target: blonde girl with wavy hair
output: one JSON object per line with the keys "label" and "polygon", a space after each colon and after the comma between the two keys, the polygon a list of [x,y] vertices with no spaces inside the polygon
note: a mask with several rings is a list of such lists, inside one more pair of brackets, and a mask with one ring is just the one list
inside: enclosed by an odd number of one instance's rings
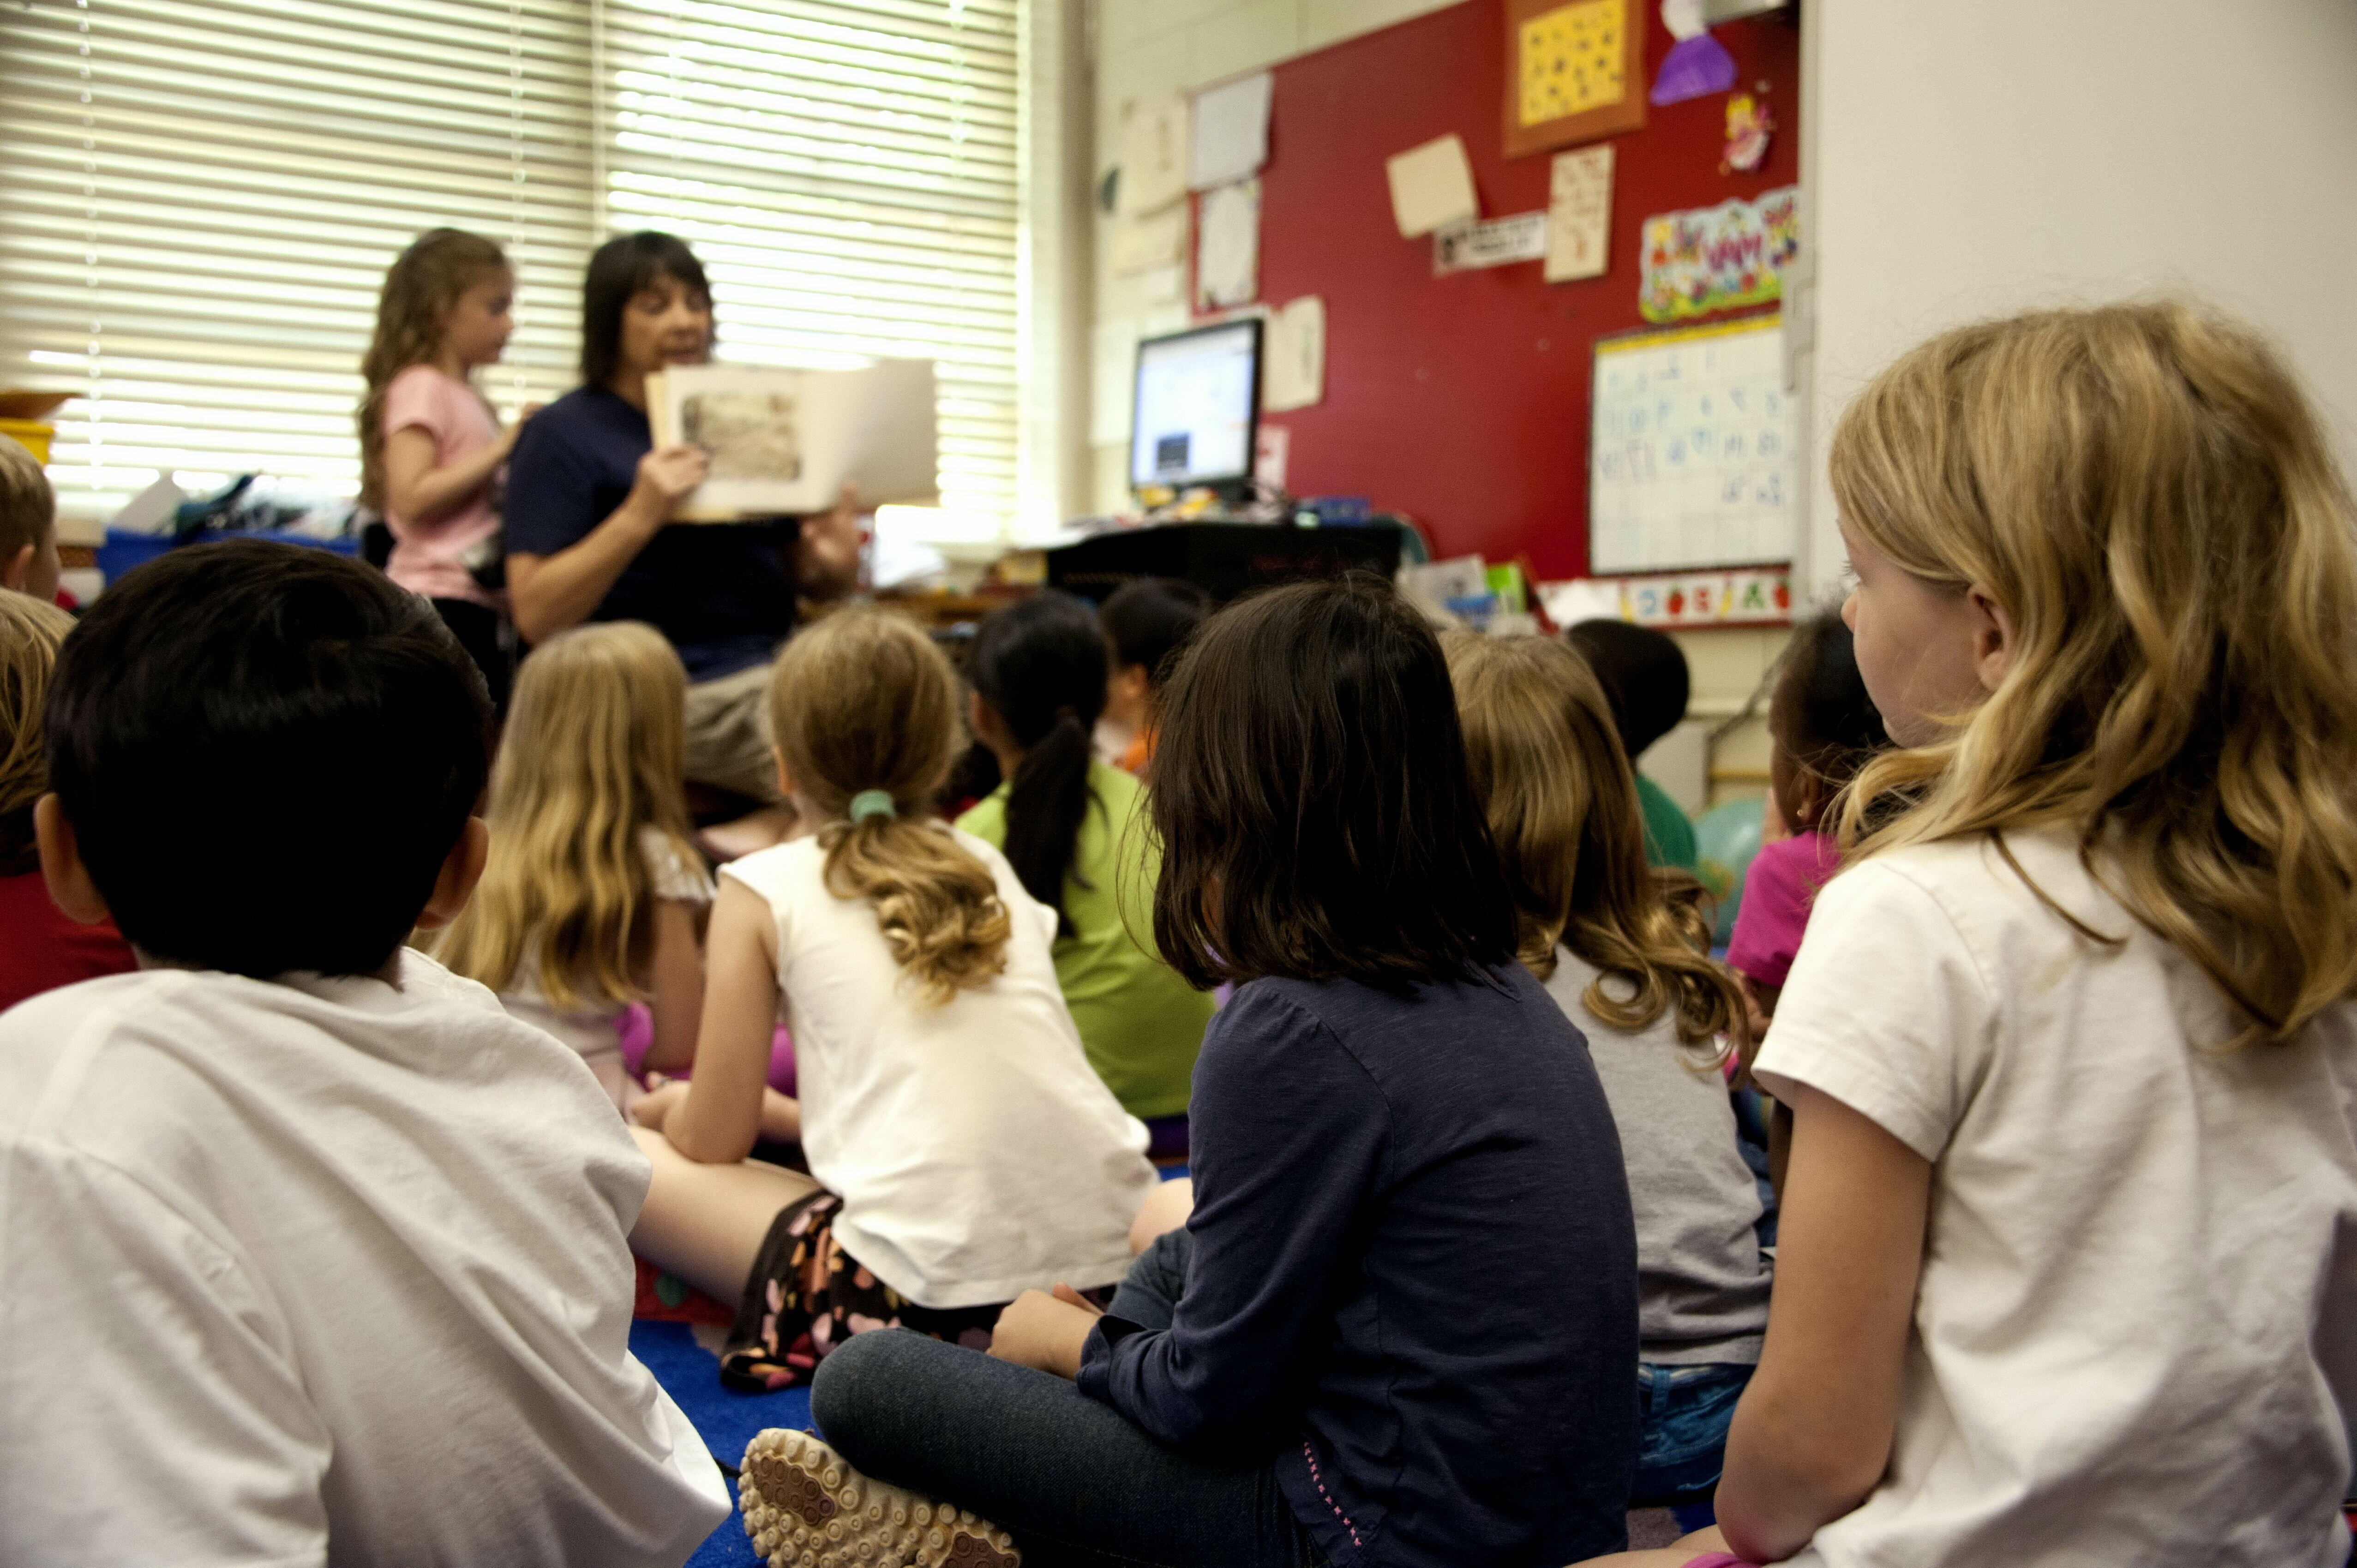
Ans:
{"label": "blonde girl with wavy hair", "polygon": [[1830,474],[1857,585],[1846,607],[1864,682],[1900,750],[1868,764],[1848,793],[1846,866],[1821,893],[1755,1071],[1795,1114],[1767,1348],[1732,1428],[1717,1519],[1737,1561],[1951,1568],[2133,1562],[2148,1568],[2344,1563],[2351,1544],[2339,1505],[2352,1469],[2344,1412],[2357,1410],[2357,515],[2318,417],[2276,350],[2242,324],[2165,301],[2033,314],[1952,330],[1905,355],[1862,392],[1834,434]]}
{"label": "blonde girl with wavy hair", "polygon": [[1738,1148],[1734,1113],[1718,1066],[1744,1015],[1734,976],[1709,959],[1710,929],[1692,877],[1648,867],[1637,785],[1601,685],[1582,658],[1561,641],[1533,637],[1489,638],[1458,633],[1443,638],[1472,781],[1514,902],[1519,959],[1585,1036],[1619,1132],[1636,1226],[1639,1274],[1641,1425],[1632,1507],[1700,1496],[1717,1481],[1728,1417],[1758,1359],[1768,1312],[1770,1272],[1754,1229],[1763,1210],[1756,1182]]}
{"label": "blonde girl with wavy hair", "polygon": [[621,1018],[632,1003],[647,1003],[654,1026],[641,1070],[678,1071],[693,1059],[702,1004],[701,930],[714,890],[692,841],[683,789],[685,671],[668,642],[650,626],[622,621],[578,627],[550,639],[524,662],[489,790],[489,864],[468,908],[442,934],[435,953],[449,969],[491,987],[511,1014],[543,1027],[580,1052],[619,1108],[628,1110],[640,1092],[620,1052]]}
{"label": "blonde girl with wavy hair", "polygon": [[394,582],[429,598],[484,673],[497,708],[506,708],[513,662],[498,540],[500,523],[496,483],[522,425],[504,426],[472,379],[477,370],[498,361],[511,333],[515,278],[502,250],[493,241],[465,231],[439,227],[419,235],[390,265],[381,291],[375,328],[361,366],[365,392],[356,412],[361,458],[361,501],[382,513],[394,542],[384,569]]}
{"label": "blonde girl with wavy hair", "polygon": [[[898,1325],[955,1342],[986,1346],[1000,1308],[1027,1288],[1113,1286],[1127,1270],[1129,1220],[1156,1183],[1143,1124],[1126,1114],[1088,1063],[1052,965],[1057,914],[1033,898],[998,849],[940,820],[933,802],[963,744],[959,682],[943,653],[910,621],[871,607],[835,611],[787,643],[776,665],[770,701],[780,791],[797,809],[803,835],[726,865],[710,931],[707,991],[692,1083],[661,1088],[635,1109],[655,1177],[632,1242],[640,1253],[711,1294],[741,1304],[723,1359],[723,1377],[742,1387],[771,1388],[806,1381],[820,1359],[856,1332]],[[770,1031],[781,1013],[795,1039],[799,1101],[764,1095]],[[801,1140],[810,1176],[745,1158],[763,1133]]]}

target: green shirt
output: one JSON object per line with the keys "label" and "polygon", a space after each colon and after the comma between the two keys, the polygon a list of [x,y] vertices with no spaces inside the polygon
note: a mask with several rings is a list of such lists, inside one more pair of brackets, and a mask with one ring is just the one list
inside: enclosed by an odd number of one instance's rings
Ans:
{"label": "green shirt", "polygon": [[1635,779],[1641,811],[1647,862],[1654,867],[1672,866],[1695,872],[1698,863],[1696,841],[1691,821],[1662,786],[1639,772]]}
{"label": "green shirt", "polygon": [[[1051,954],[1064,997],[1092,1065],[1127,1112],[1142,1119],[1181,1113],[1189,1107],[1192,1069],[1215,1004],[1211,994],[1193,990],[1152,950],[1152,893],[1159,866],[1143,834],[1143,788],[1127,773],[1092,761],[1089,780],[1093,799],[1083,816],[1062,896],[1072,935],[1057,939]],[[956,821],[959,828],[1003,849],[1008,787],[1005,785]]]}

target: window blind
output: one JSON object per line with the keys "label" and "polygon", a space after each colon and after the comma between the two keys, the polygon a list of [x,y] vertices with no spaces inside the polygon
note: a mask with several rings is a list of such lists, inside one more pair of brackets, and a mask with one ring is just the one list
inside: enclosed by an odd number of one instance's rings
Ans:
{"label": "window blind", "polygon": [[479,379],[508,413],[573,384],[580,280],[587,252],[606,232],[667,227],[694,244],[714,281],[724,360],[824,368],[900,355],[938,361],[944,532],[996,532],[1016,507],[1019,395],[1017,70],[1022,0],[14,0],[0,8],[0,384],[70,392],[49,470],[69,516],[102,518],[162,469],[190,488],[253,469],[349,494],[357,485],[359,371],[385,266],[424,228],[454,224],[499,240],[518,267],[517,329],[503,363]]}
{"label": "window blind", "polygon": [[936,360],[942,508],[953,517],[987,521],[992,533],[1016,508],[1018,410],[1018,0],[601,0],[601,83],[607,220],[611,229],[664,228],[690,241],[711,276],[718,315],[718,356],[731,361],[832,369],[889,356]]}
{"label": "window blind", "polygon": [[246,469],[289,477],[342,494],[357,489],[359,371],[385,266],[419,231],[442,223],[475,230],[501,242],[519,270],[518,328],[502,367],[483,373],[484,390],[510,406],[555,394],[573,380],[579,277],[593,225],[591,27],[584,7],[560,0],[35,0],[0,11],[0,379],[78,394],[59,413],[51,471],[68,514],[102,517],[163,469],[192,487]]}

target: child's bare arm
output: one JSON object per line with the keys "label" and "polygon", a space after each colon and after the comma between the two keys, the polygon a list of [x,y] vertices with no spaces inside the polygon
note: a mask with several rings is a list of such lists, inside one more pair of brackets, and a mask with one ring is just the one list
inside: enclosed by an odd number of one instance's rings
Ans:
{"label": "child's bare arm", "polygon": [[705,992],[694,1055],[695,1073],[688,1091],[665,1115],[662,1131],[681,1154],[699,1163],[720,1164],[740,1160],[750,1151],[760,1131],[778,1004],[772,918],[768,903],[743,884],[723,877],[713,914],[706,963]]}
{"label": "child's bare arm", "polygon": [[1780,1562],[1807,1542],[1819,1527],[1856,1508],[1881,1479],[1892,1442],[1906,1340],[1911,1320],[1929,1199],[1931,1165],[1886,1130],[1829,1095],[1803,1088],[1796,1093],[1790,1183],[1780,1222],[1778,1260],[1764,1355],[1730,1425],[1724,1476],[1717,1494],[1717,1520],[1734,1552],[1753,1562]]}
{"label": "child's bare arm", "polygon": [[704,963],[696,926],[704,906],[677,899],[657,899],[653,908],[650,980],[652,1039],[641,1065],[648,1071],[678,1072],[694,1060],[704,998]]}
{"label": "child's bare arm", "polygon": [[435,466],[436,440],[424,427],[411,425],[391,432],[383,446],[385,510],[407,523],[429,523],[458,510],[488,482],[511,453],[518,426],[509,428],[499,440],[441,467]]}

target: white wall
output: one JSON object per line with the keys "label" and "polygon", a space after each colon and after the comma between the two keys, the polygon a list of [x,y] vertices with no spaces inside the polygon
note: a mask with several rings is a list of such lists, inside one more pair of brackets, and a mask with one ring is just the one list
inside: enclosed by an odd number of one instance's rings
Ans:
{"label": "white wall", "polygon": [[2281,339],[2333,425],[2344,463],[2357,471],[2357,313],[2349,264],[2357,254],[2357,2],[2320,0],[1809,0],[1803,31],[1805,243],[1813,252],[1815,338],[1811,433],[1817,456],[1805,580],[1827,584],[1843,562],[1822,459],[1836,414],[1861,384],[1899,351],[1944,326],[2037,303],[2106,299],[2150,289],[2190,290],[2246,316]]}

